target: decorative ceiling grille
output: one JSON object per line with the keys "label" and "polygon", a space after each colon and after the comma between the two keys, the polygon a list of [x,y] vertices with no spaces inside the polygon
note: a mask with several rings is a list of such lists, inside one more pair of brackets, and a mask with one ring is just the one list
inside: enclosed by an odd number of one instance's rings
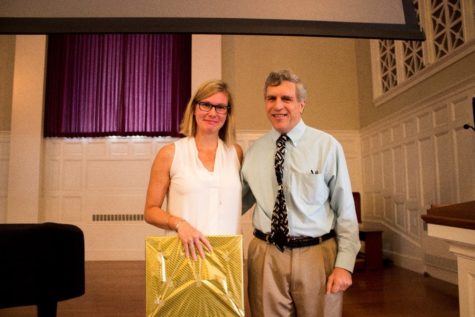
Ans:
{"label": "decorative ceiling grille", "polygon": [[385,92],[397,85],[397,72],[396,67],[395,48],[395,44],[394,40],[380,40],[380,63],[382,80],[382,84],[383,92]]}
{"label": "decorative ceiling grille", "polygon": [[445,56],[450,54],[470,40],[466,38],[468,33],[474,38],[475,30],[468,30],[463,28],[473,28],[474,24],[463,20],[472,18],[475,11],[475,3],[470,0],[412,0],[412,1],[421,30],[426,29],[427,41],[378,40],[377,45],[378,49],[374,46],[374,53],[380,55],[377,63],[380,83],[375,83],[375,87],[382,87],[375,90],[375,96],[381,95],[389,91],[408,79],[416,75],[429,65],[435,63]]}
{"label": "decorative ceiling grille", "polygon": [[432,26],[434,37],[434,46],[436,58],[437,60],[448,54],[456,48],[463,44],[464,42],[463,22],[461,5],[459,0],[446,0],[442,1],[438,0],[431,0]]}
{"label": "decorative ceiling grille", "polygon": [[[418,41],[405,41],[401,43],[403,47],[405,77],[406,79],[411,77],[419,71],[425,67],[424,62],[423,49],[422,42]],[[419,4],[417,0],[413,0],[413,3],[419,25],[421,25],[420,20],[421,22]]]}
{"label": "decorative ceiling grille", "polygon": [[404,61],[405,79],[409,78],[416,74],[419,71],[424,68],[424,60],[422,46],[420,42],[410,41],[403,43]]}

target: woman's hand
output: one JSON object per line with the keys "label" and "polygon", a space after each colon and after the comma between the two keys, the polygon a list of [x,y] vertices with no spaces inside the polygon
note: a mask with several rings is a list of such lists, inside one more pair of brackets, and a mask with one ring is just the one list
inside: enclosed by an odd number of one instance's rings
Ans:
{"label": "woman's hand", "polygon": [[205,252],[204,247],[208,252],[212,252],[212,247],[207,239],[201,232],[197,230],[186,221],[183,220],[176,224],[176,229],[178,236],[182,242],[185,252],[185,257],[190,257],[196,262],[198,253],[201,258],[205,259]]}

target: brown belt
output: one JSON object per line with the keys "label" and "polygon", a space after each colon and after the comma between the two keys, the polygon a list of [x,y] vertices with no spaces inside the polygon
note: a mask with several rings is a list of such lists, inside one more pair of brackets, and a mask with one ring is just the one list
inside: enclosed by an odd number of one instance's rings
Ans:
{"label": "brown belt", "polygon": [[[334,230],[332,230],[326,234],[319,237],[296,237],[290,238],[289,242],[284,246],[290,249],[310,246],[317,245],[327,240],[335,237],[336,235]],[[255,229],[254,232],[254,236],[259,239],[264,241],[269,242],[269,234],[263,233],[262,231]]]}

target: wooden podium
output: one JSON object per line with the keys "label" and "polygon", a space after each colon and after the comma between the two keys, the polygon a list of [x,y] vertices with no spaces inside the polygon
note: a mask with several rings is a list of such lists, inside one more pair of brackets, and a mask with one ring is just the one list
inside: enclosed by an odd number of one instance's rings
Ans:
{"label": "wooden podium", "polygon": [[449,244],[449,250],[456,255],[457,259],[458,275],[459,303],[461,317],[471,317],[475,316],[475,286],[475,201],[468,202],[451,205],[439,206],[433,206],[428,210],[426,215],[421,216],[428,226],[428,235],[446,240]]}
{"label": "wooden podium", "polygon": [[375,227],[371,227],[367,225],[360,224],[359,229],[359,235],[360,239],[364,244],[364,251],[363,255],[364,263],[363,268],[368,271],[379,270],[383,269],[383,259],[382,242],[382,238],[383,230],[379,228]]}

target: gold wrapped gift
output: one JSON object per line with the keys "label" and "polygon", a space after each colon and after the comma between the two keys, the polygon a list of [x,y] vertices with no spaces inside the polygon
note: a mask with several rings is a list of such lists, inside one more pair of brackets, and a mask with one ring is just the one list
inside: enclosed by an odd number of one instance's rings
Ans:
{"label": "gold wrapped gift", "polygon": [[242,242],[242,236],[238,235],[232,236],[211,236],[207,237],[213,247],[213,251],[206,254],[205,260],[198,257],[197,261],[185,257],[181,242],[176,236],[158,237],[146,237],[146,316],[191,316],[195,317],[200,316],[244,316],[243,265]]}

